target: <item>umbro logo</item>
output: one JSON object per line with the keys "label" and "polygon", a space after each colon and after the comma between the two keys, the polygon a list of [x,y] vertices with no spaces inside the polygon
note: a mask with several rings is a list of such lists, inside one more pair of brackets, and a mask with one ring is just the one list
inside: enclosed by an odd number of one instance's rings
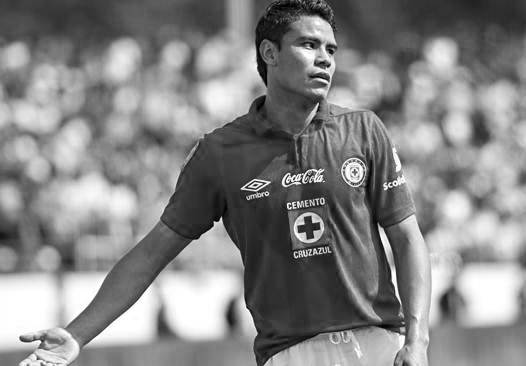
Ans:
{"label": "umbro logo", "polygon": [[253,179],[240,188],[243,191],[254,192],[245,197],[248,202],[255,199],[259,199],[265,197],[267,197],[271,194],[268,190],[260,192],[263,188],[267,187],[271,182],[266,180],[258,179]]}
{"label": "umbro logo", "polygon": [[257,192],[259,191],[270,184],[272,182],[268,181],[259,179],[253,179],[247,183],[242,187],[241,186],[241,190],[246,191],[253,192]]}

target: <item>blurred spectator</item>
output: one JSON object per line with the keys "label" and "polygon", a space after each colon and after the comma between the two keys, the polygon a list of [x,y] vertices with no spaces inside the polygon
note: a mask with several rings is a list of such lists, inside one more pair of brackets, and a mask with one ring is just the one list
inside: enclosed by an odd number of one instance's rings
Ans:
{"label": "blurred spectator", "polygon": [[439,306],[441,314],[441,321],[444,323],[448,323],[459,324],[463,319],[466,308],[466,302],[463,295],[458,288],[458,279],[462,270],[462,264],[459,262],[454,270],[450,284],[450,285],[443,294],[439,297]]}
{"label": "blurred spectator", "polygon": [[39,270],[45,272],[58,272],[61,268],[61,256],[57,249],[53,247],[46,245],[42,245],[39,249],[35,257],[36,267]]}
{"label": "blurred spectator", "polygon": [[458,324],[462,320],[463,312],[465,309],[465,300],[454,283],[452,286],[448,288],[440,298],[439,303],[442,318],[441,319],[443,323],[451,323]]}
{"label": "blurred spectator", "polygon": [[12,248],[4,245],[0,245],[0,273],[6,273],[13,272],[16,268],[18,261],[18,255],[16,251]]}

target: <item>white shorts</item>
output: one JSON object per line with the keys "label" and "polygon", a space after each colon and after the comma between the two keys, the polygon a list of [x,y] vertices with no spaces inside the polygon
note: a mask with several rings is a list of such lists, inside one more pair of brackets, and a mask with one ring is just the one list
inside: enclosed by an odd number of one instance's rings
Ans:
{"label": "white shorts", "polygon": [[264,366],[392,366],[396,355],[403,345],[404,337],[398,333],[378,327],[363,327],[363,328],[320,334],[284,350],[273,356],[266,362]]}

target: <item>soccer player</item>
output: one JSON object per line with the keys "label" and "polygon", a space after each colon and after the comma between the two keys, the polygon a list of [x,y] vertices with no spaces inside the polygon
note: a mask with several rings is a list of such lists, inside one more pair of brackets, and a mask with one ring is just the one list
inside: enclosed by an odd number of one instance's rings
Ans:
{"label": "soccer player", "polygon": [[[325,0],[279,0],[269,5],[256,27],[256,44],[258,71],[267,87],[266,95],[255,100],[247,114],[203,137],[192,151],[183,167],[173,194],[155,227],[113,267],[93,300],[80,315],[66,327],[21,335],[21,341],[41,341],[40,345],[20,366],[47,365],[68,365],[78,356],[79,350],[132,305],[173,258],[221,218],[232,240],[240,250],[244,266],[245,299],[257,329],[254,350],[258,366],[334,366],[338,365],[403,366],[427,366],[428,320],[430,297],[430,272],[427,250],[415,217],[415,209],[396,150],[379,118],[371,111],[346,109],[327,103],[326,99],[335,69],[336,42],[333,12]],[[393,251],[401,302],[396,296],[389,266],[380,240],[379,225],[384,228]]]}

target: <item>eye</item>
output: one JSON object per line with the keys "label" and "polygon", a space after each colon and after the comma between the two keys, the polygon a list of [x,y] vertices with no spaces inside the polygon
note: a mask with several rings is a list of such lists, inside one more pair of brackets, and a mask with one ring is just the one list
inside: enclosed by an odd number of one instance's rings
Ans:
{"label": "eye", "polygon": [[327,52],[331,55],[335,55],[336,51],[336,49],[331,47],[329,47],[328,49],[327,47]]}
{"label": "eye", "polygon": [[310,41],[307,41],[302,44],[307,48],[311,49],[315,48],[315,46],[314,42]]}

